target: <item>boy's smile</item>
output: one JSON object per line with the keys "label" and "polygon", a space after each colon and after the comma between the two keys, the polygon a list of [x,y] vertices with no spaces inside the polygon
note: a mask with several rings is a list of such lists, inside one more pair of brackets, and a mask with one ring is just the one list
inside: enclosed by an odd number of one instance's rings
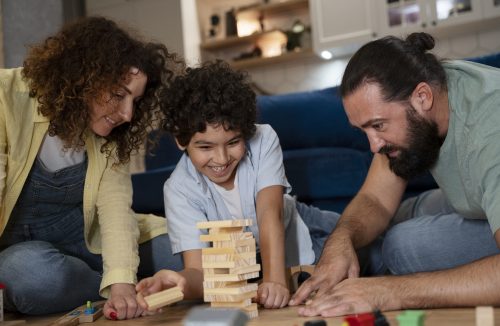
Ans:
{"label": "boy's smile", "polygon": [[206,131],[195,133],[186,147],[180,146],[181,150],[186,150],[193,164],[198,171],[206,176],[214,183],[228,190],[234,188],[234,181],[238,164],[245,154],[246,147],[243,138],[239,132],[234,130],[226,130],[222,124],[207,124]]}

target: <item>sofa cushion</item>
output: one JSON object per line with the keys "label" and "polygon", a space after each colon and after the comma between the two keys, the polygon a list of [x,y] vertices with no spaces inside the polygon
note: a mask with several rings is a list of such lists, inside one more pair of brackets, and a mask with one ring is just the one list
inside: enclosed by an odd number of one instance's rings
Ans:
{"label": "sofa cushion", "polygon": [[283,150],[294,149],[326,147],[343,147],[361,150],[369,150],[368,142],[364,134],[350,125],[344,111],[341,99],[337,92],[337,86],[320,90],[279,95],[265,96],[259,96],[257,100],[258,116],[259,122],[270,124],[277,133]]}

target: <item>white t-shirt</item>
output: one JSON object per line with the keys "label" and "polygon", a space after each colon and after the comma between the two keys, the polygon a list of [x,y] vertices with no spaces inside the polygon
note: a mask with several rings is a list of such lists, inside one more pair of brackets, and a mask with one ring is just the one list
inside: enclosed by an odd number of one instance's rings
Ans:
{"label": "white t-shirt", "polygon": [[40,159],[44,166],[48,171],[54,172],[58,170],[81,163],[85,158],[85,150],[76,150],[69,148],[65,150],[63,141],[57,136],[49,136],[47,133],[43,141],[41,148],[38,154],[39,159]]}

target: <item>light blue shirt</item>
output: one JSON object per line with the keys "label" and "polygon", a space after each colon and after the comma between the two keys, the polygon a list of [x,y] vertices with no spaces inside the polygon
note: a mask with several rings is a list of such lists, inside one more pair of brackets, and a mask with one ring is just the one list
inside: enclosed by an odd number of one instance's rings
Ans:
{"label": "light blue shirt", "polygon": [[[164,184],[164,197],[169,236],[174,253],[207,247],[209,243],[199,241],[199,236],[206,232],[196,228],[196,222],[231,219],[231,215],[222,197],[208,178],[196,170],[188,156],[184,153],[169,179]],[[285,188],[286,194],[292,190],[285,175],[282,152],[276,132],[268,125],[257,125],[256,133],[246,144],[246,154],[239,163],[237,176],[240,192],[241,204],[244,218],[253,219],[253,224],[250,229],[254,236],[259,248],[259,233],[256,216],[256,198],[259,191],[269,186],[280,185]],[[286,262],[287,266],[313,263],[315,258],[308,229],[298,213],[295,205],[295,201],[290,195],[284,195],[284,217]],[[264,221],[261,227],[265,227]]]}

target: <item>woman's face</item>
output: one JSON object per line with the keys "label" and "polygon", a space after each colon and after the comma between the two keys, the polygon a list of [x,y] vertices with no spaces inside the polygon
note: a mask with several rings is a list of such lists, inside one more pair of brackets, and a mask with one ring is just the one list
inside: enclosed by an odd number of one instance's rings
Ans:
{"label": "woman's face", "polygon": [[144,93],[147,81],[147,76],[137,68],[132,67],[125,78],[125,82],[115,91],[104,95],[102,102],[94,101],[90,104],[90,121],[89,126],[92,131],[96,134],[103,137],[109,135],[114,128],[126,122],[130,122],[133,116],[135,105]]}

